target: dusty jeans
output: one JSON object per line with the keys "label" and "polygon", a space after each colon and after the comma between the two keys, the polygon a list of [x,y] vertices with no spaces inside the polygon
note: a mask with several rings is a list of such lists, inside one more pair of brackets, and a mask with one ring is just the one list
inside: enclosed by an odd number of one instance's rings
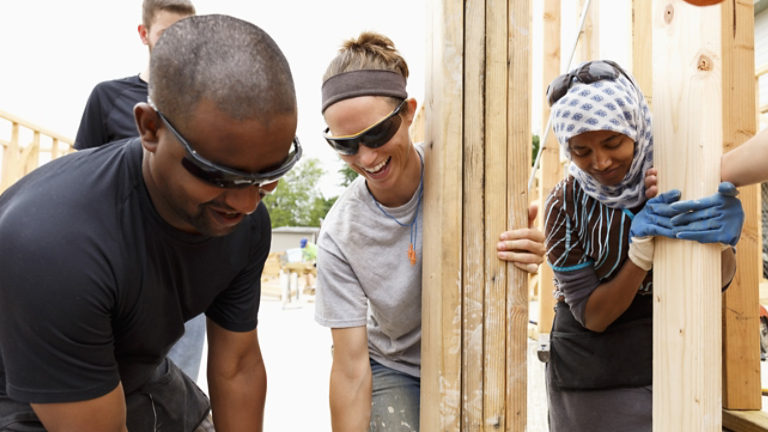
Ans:
{"label": "dusty jeans", "polygon": [[419,431],[420,395],[420,379],[398,371],[393,370],[371,360],[372,380],[372,406],[369,432],[415,432]]}

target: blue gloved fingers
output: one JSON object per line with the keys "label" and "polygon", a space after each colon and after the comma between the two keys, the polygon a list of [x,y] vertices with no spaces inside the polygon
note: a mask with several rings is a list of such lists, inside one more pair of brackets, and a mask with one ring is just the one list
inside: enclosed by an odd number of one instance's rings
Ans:
{"label": "blue gloved fingers", "polygon": [[719,231],[717,230],[711,230],[709,231],[686,231],[678,232],[675,236],[679,239],[690,240],[695,241],[706,244],[711,243],[719,243],[716,238]]}
{"label": "blue gloved fingers", "polygon": [[732,183],[728,182],[722,182],[718,187],[718,193],[728,196],[732,197],[736,197],[739,193],[738,189]]}
{"label": "blue gloved fingers", "polygon": [[720,233],[723,228],[723,224],[720,220],[716,219],[707,219],[690,222],[686,224],[680,224],[674,226],[673,230],[677,235],[681,232],[697,232],[714,231]]}
{"label": "blue gloved fingers", "polygon": [[659,203],[651,203],[650,201],[646,204],[645,208],[647,212],[667,218],[669,218],[680,214],[680,212],[675,210],[671,204]]}
{"label": "blue gloved fingers", "polygon": [[715,194],[700,199],[679,201],[671,204],[673,210],[679,213],[684,213],[701,209],[718,206],[722,201],[722,196]]}
{"label": "blue gloved fingers", "polygon": [[671,218],[671,223],[676,226],[688,224],[692,222],[705,220],[714,218],[718,217],[722,213],[721,209],[717,208],[710,207],[704,209],[681,214],[678,215]]}
{"label": "blue gloved fingers", "polygon": [[681,196],[681,191],[677,189],[672,189],[668,191],[653,198],[648,200],[648,204],[661,203],[671,203],[675,202],[679,200]]}
{"label": "blue gloved fingers", "polygon": [[648,227],[658,226],[670,229],[674,227],[672,223],[670,218],[664,217],[659,216],[649,212],[646,216],[649,223]]}
{"label": "blue gloved fingers", "polygon": [[653,236],[657,237],[661,236],[671,238],[676,238],[676,235],[673,229],[657,225],[647,226],[647,231],[649,236]]}

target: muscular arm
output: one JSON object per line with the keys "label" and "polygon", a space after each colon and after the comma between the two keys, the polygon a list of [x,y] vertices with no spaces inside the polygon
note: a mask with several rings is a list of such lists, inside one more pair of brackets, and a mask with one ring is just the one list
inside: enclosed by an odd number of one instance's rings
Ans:
{"label": "muscular arm", "polygon": [[330,402],[332,425],[333,432],[364,432],[368,430],[370,423],[372,384],[372,380],[367,341],[367,327],[353,327],[355,328],[332,329],[332,334],[334,345],[334,355],[330,383]]}
{"label": "muscular arm", "polygon": [[213,420],[217,432],[262,431],[264,407],[267,387],[266,372],[260,349],[256,330],[243,333],[227,331],[208,318],[207,327],[209,349],[207,374],[210,392]]}
{"label": "muscular arm", "polygon": [[127,432],[126,423],[126,407],[123,389],[120,383],[114,390],[103,396],[95,399],[85,401],[65,403],[32,404],[33,409],[45,427],[48,432]]}
{"label": "muscular arm", "polygon": [[740,146],[733,150],[723,155],[721,161],[721,180],[730,182],[738,187],[768,181],[768,129],[764,129]]}
{"label": "muscular arm", "polygon": [[589,296],[584,313],[584,324],[586,328],[596,332],[602,332],[621,315],[626,311],[634,299],[642,282],[646,276],[647,272],[635,265],[631,260],[627,259],[615,277],[608,282],[601,283]]}

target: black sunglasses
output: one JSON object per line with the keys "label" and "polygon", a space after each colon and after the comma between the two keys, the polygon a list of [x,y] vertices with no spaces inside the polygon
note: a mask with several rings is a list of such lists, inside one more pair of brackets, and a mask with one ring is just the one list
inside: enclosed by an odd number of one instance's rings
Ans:
{"label": "black sunglasses", "polygon": [[631,84],[632,80],[627,74],[617,63],[609,60],[596,60],[587,62],[580,67],[558,77],[554,79],[547,89],[547,100],[550,107],[565,95],[572,86],[574,78],[584,84],[590,84],[602,80],[609,79],[614,80],[618,78],[620,74],[625,76]]}
{"label": "black sunglasses", "polygon": [[205,182],[223,188],[234,188],[238,189],[253,186],[261,187],[277,181],[292,169],[302,156],[302,148],[297,137],[294,137],[292,150],[283,164],[278,168],[269,172],[252,174],[222,166],[209,161],[198,154],[171,124],[165,116],[150,101],[150,105],[155,110],[163,122],[185,148],[187,155],[182,160],[182,166],[192,175]]}
{"label": "black sunglasses", "polygon": [[335,137],[329,135],[330,128],[326,128],[323,135],[325,139],[338,153],[349,156],[355,155],[358,152],[360,143],[370,148],[378,148],[386,144],[398,131],[402,123],[402,119],[398,114],[407,101],[407,99],[402,101],[394,111],[386,117],[378,122],[359,133],[352,135]]}

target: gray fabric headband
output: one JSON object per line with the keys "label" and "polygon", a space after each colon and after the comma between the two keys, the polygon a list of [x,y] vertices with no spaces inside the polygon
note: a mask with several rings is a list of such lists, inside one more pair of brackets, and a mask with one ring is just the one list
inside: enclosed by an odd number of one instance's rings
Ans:
{"label": "gray fabric headband", "polygon": [[322,84],[322,113],[331,105],[342,100],[362,96],[389,96],[403,99],[407,98],[405,77],[396,72],[380,70],[360,70],[356,71],[346,72],[331,77]]}

